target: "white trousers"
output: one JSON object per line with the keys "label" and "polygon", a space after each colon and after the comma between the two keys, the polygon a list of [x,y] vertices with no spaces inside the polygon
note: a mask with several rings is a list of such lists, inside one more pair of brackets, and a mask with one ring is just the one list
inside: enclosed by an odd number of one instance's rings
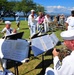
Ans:
{"label": "white trousers", "polygon": [[35,33],[36,35],[36,26],[35,25],[31,25],[30,30],[30,37],[32,37]]}
{"label": "white trousers", "polygon": [[49,27],[48,23],[45,23],[44,26],[44,30],[45,32],[49,31]]}

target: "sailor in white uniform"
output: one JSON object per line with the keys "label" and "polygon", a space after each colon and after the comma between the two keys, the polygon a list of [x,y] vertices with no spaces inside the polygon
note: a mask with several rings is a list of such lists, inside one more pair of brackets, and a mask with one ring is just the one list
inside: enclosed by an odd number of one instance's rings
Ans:
{"label": "sailor in white uniform", "polygon": [[74,30],[69,30],[67,31],[63,31],[61,34],[61,36],[64,40],[64,44],[70,51],[71,49],[71,54],[67,56],[62,60],[62,65],[61,63],[58,56],[59,52],[56,51],[56,48],[54,48],[53,53],[52,51],[54,58],[53,59],[54,69],[50,68],[51,67],[47,68],[46,67],[45,75],[74,75],[74,61],[73,63],[74,59],[74,32],[73,34]]}
{"label": "sailor in white uniform", "polygon": [[5,26],[1,32],[2,33],[4,33],[4,36],[10,35],[12,33],[13,29],[11,27],[11,22],[9,21],[5,21]]}
{"label": "sailor in white uniform", "polygon": [[68,17],[66,21],[66,29],[69,30],[74,30],[74,10],[71,11],[71,16]]}
{"label": "sailor in white uniform", "polygon": [[[9,21],[5,21],[5,26],[1,32],[2,33],[4,33],[4,38],[8,35],[10,35],[12,33],[13,29],[11,27],[11,22]],[[2,59],[0,56],[0,60],[1,58],[3,68],[6,69],[6,59]],[[1,52],[0,51],[0,53],[1,53]]]}
{"label": "sailor in white uniform", "polygon": [[48,32],[49,30],[49,26],[51,22],[51,19],[49,14],[46,14],[44,20],[44,28],[45,32]]}
{"label": "sailor in white uniform", "polygon": [[35,10],[31,10],[31,13],[28,17],[28,24],[30,31],[30,37],[32,37],[35,33],[36,35],[36,19],[35,21],[36,17],[35,14]]}

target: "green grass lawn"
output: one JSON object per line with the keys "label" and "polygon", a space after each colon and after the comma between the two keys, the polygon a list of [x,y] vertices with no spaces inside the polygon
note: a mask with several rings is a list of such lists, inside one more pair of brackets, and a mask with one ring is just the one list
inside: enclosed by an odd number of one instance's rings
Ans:
{"label": "green grass lawn", "polygon": [[[53,67],[52,57],[52,53],[51,52],[53,51],[50,51],[43,53],[44,59],[44,61],[41,60],[43,60],[42,55],[40,55],[36,57],[35,58],[33,54],[31,50],[30,58],[28,59],[30,59],[29,62],[21,64],[18,66],[19,74],[20,75],[43,75],[44,70],[45,72],[46,67],[50,67],[48,66]],[[27,21],[21,21],[20,26],[20,30],[17,32],[21,32],[24,31],[23,39],[29,39],[29,37],[30,33],[28,28]],[[61,39],[60,34],[61,30],[59,29],[58,31],[58,29],[54,32],[61,42],[62,41],[62,37]],[[11,24],[12,28],[16,28],[17,30],[16,22],[14,21],[12,21],[12,26]],[[5,24],[4,23],[0,23],[0,32],[5,26]],[[8,69],[11,70],[13,72],[14,72],[14,68],[12,67]],[[3,35],[4,34],[0,34],[0,39]],[[44,65],[44,69],[43,67]],[[49,33],[50,33],[50,32],[49,31]],[[43,65],[43,63],[44,63],[44,64]]]}

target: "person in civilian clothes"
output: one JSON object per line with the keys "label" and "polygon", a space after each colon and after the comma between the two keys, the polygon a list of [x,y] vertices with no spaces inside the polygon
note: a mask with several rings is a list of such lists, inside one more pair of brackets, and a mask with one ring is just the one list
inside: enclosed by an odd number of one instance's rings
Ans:
{"label": "person in civilian clothes", "polygon": [[40,10],[39,15],[36,19],[37,23],[37,31],[43,33],[44,31],[44,21],[45,15],[44,17],[43,11],[42,13]]}
{"label": "person in civilian clothes", "polygon": [[47,68],[46,67],[45,75],[74,75],[74,61],[73,63],[74,59],[74,32],[73,34],[74,30],[68,30],[66,31],[61,32],[60,36],[61,34],[61,36],[64,40],[64,44],[71,52],[71,54],[66,56],[66,57],[63,58],[62,63],[60,61],[58,55],[59,55],[59,51],[58,53],[56,48],[54,48],[53,52],[52,52],[54,57],[53,60],[54,65],[54,69],[50,68],[51,67]]}

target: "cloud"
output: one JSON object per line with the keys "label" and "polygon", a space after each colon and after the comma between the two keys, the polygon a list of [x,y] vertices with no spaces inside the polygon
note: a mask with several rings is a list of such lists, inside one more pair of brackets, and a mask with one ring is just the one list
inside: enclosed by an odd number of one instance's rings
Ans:
{"label": "cloud", "polygon": [[45,8],[47,13],[52,13],[59,14],[57,13],[64,14],[70,14],[71,10],[74,10],[74,7],[66,7],[62,6],[58,5],[60,6],[46,6]]}
{"label": "cloud", "polygon": [[69,10],[74,10],[74,7],[73,7]]}

